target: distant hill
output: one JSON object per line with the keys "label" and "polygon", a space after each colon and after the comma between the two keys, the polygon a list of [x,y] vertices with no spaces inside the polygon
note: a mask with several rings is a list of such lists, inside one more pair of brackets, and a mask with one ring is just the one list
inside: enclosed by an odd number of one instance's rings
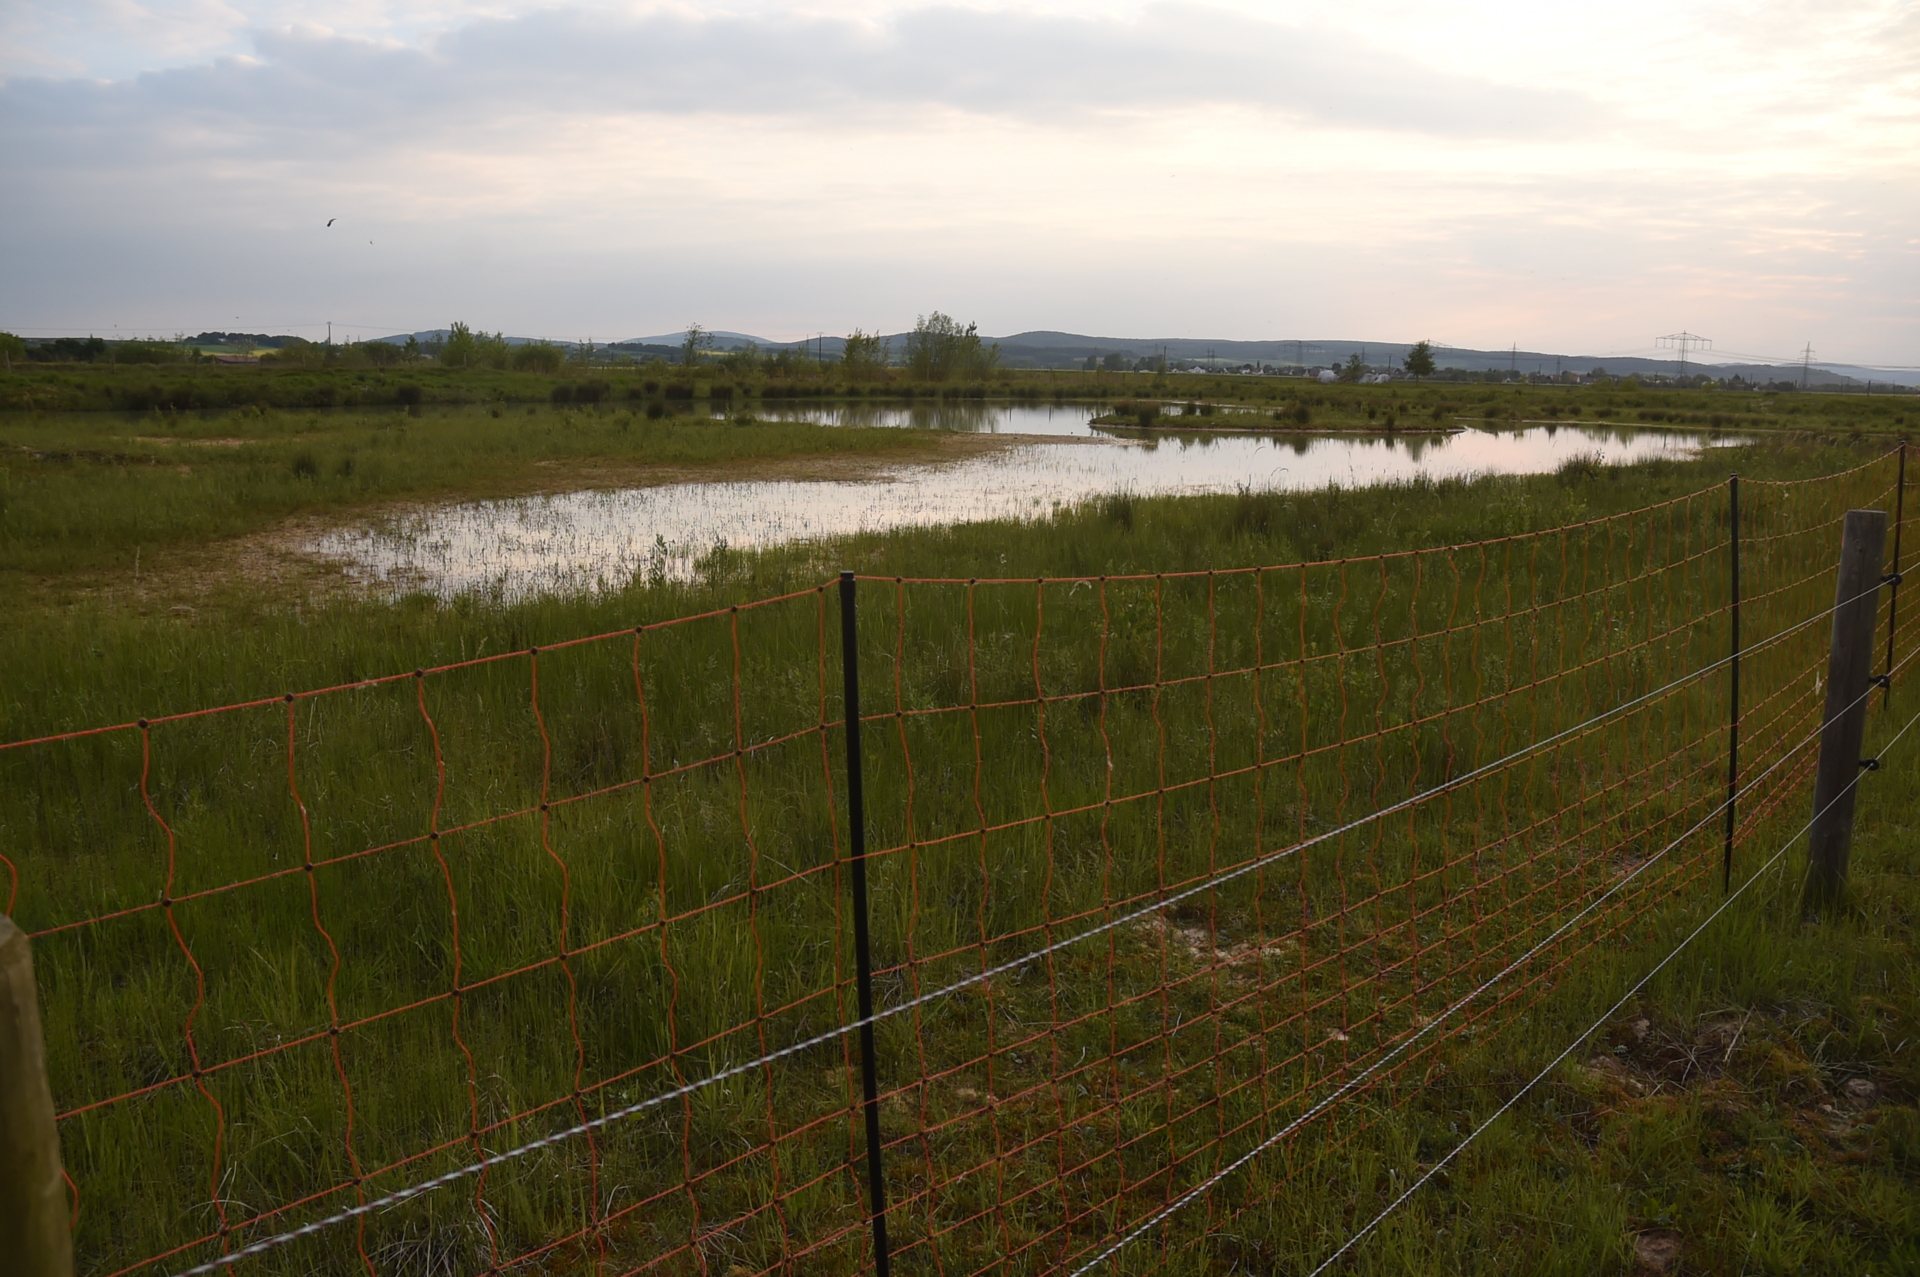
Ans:
{"label": "distant hill", "polygon": [[[1412,343],[1337,339],[1279,339],[1250,341],[1195,338],[1130,338],[1086,335],[1050,330],[1032,330],[983,340],[1000,344],[1003,366],[1016,369],[1081,368],[1089,357],[1116,355],[1129,362],[1154,358],[1207,361],[1221,367],[1320,368],[1346,363],[1355,353],[1372,366],[1401,365]],[[1555,353],[1529,350],[1483,350],[1435,345],[1439,368],[1478,372],[1512,369],[1524,374],[1605,371],[1614,375],[1681,375],[1684,367],[1675,359]],[[1816,363],[1811,368],[1810,385],[1866,389],[1870,384],[1920,386],[1920,371]],[[764,352],[798,351],[832,361],[844,353],[844,337],[829,336],[784,342],[730,330],[710,330],[713,349],[725,352],[753,344]],[[1683,370],[1725,377],[1739,376],[1750,382],[1801,381],[1801,365],[1721,364],[1690,360]],[[686,335],[684,330],[597,344],[604,349],[641,357],[676,358]],[[444,340],[449,330],[442,328],[410,334],[424,344]],[[904,349],[909,333],[884,334],[896,355]],[[536,338],[506,337],[508,344],[524,344]],[[407,333],[381,340],[404,344]],[[554,344],[571,349],[579,343],[562,340]]]}
{"label": "distant hill", "polygon": [[[747,334],[721,330],[709,330],[706,335],[712,340],[715,349],[732,349],[752,343],[764,348],[769,347],[797,346],[801,343],[779,343]],[[685,330],[673,333],[627,339],[609,344],[622,346],[633,345],[666,346],[677,349],[683,345],[686,334]]]}

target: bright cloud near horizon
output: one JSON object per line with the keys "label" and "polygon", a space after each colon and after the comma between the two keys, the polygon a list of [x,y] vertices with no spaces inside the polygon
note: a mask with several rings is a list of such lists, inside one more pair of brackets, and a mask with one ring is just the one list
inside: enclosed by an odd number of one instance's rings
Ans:
{"label": "bright cloud near horizon", "polygon": [[513,334],[615,340],[701,324],[773,337],[899,329],[936,307],[997,335],[1042,328],[1125,337],[1350,338],[1601,354],[1636,352],[1680,328],[1714,337],[1719,356],[1792,357],[1809,341],[1826,360],[1920,366],[1920,7],[1907,0],[1545,6],[1489,0],[1362,0],[1336,7],[1237,0],[1021,4],[832,0],[817,4],[342,0],[324,8],[269,0],[0,0],[0,327],[30,333],[237,330],[376,336],[463,321]]}

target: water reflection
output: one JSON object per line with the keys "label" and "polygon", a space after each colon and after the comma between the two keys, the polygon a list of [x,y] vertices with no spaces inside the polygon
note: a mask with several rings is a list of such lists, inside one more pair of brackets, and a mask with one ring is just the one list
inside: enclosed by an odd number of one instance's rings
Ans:
{"label": "water reflection", "polygon": [[888,477],[862,481],[696,483],[467,503],[431,508],[326,535],[307,548],[342,563],[359,580],[396,589],[423,589],[442,597],[477,591],[507,597],[616,588],[635,578],[687,579],[715,547],[746,549],[894,528],[997,519],[1033,519],[1106,492],[1152,495],[1361,486],[1412,478],[1551,471],[1576,455],[1621,462],[1694,455],[1706,442],[1699,434],[1646,430],[1532,426],[1440,436],[1346,436],[1159,434],[1132,441],[1020,444],[989,455],[951,464],[902,467]]}
{"label": "water reflection", "polygon": [[[1090,436],[1097,432],[1087,423],[1104,408],[1082,404],[1017,404],[970,401],[865,402],[825,404],[770,400],[754,402],[748,410],[761,419],[848,426],[938,429],[974,433]],[[697,409],[712,415],[726,415],[727,407]]]}

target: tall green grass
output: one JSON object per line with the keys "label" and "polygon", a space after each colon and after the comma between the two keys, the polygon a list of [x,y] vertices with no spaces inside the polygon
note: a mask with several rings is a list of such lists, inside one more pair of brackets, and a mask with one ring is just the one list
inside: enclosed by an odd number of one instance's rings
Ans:
{"label": "tall green grass", "polygon": [[[927,530],[713,561],[701,582],[507,606],[337,603],[297,613],[236,597],[217,621],[148,620],[98,606],[33,620],[6,713],[9,739],[540,646],[541,654],[1,755],[0,843],[19,878],[13,912],[32,931],[125,909],[122,919],[41,938],[36,948],[61,1107],[159,1088],[62,1123],[89,1271],[107,1271],[350,1177],[434,1149],[364,1187],[374,1194],[845,1023],[850,1005],[835,623],[824,567],[958,578],[945,586],[861,585],[878,956],[888,1005],[1433,784],[1716,657],[1724,640],[1718,493],[1672,514],[1462,554],[1365,561],[1367,553],[1515,535],[1649,504],[1711,483],[1708,462],[1380,490],[1097,503],[1038,525]],[[1037,1270],[1205,1174],[1284,1105],[1411,1027],[1718,801],[1719,683],[1703,683],[1564,749],[1386,826],[1368,826],[1158,916],[880,1026],[903,1271]],[[604,1235],[614,1268],[847,1270],[864,1253],[846,1042],[835,1041],[603,1131],[594,1158],[578,1139],[367,1222],[364,1244],[380,1270],[471,1271],[644,1201]],[[1414,1091],[1380,1090],[1230,1183],[1231,1238],[1211,1204],[1176,1224],[1176,1239],[1217,1237],[1167,1262],[1197,1271],[1238,1245],[1267,1265],[1293,1265],[1350,1220],[1333,1198],[1269,1183],[1282,1172],[1358,1203],[1431,1149],[1437,1131]],[[1753,587],[1814,577],[1756,606],[1753,633],[1819,607],[1818,511],[1883,496],[1887,466],[1813,498],[1753,498],[1754,532],[1815,531],[1752,550]],[[1558,995],[1480,1023],[1497,1044],[1420,1062],[1502,1082],[1591,997]],[[1803,674],[1818,633],[1751,666],[1756,758],[1787,743],[1812,701]],[[1616,911],[1571,938],[1581,965],[1527,987],[1531,996],[1657,946],[1671,914],[1655,908],[1623,931]],[[1635,887],[1639,906],[1701,899],[1717,849],[1692,845]],[[360,1272],[352,1224],[258,1262],[260,1271]],[[1565,1262],[1617,1252],[1622,1210],[1591,1198]],[[1784,451],[1740,457],[1741,469],[1807,474],[1864,456]],[[1292,938],[1253,983],[1204,953]],[[1151,574],[1341,556],[1362,563],[1168,580]],[[1092,1162],[1073,1182],[1118,1211],[1076,1215],[1055,1184],[1062,1158]],[[1146,580],[968,587],[966,578],[1139,572]],[[305,1045],[195,1079],[184,1032],[190,1015],[204,1068],[311,1034]],[[1396,1230],[1375,1253],[1456,1258]],[[596,1256],[573,1242],[533,1265],[558,1272]],[[716,615],[636,636],[630,628],[719,605]],[[1509,1185],[1483,1209],[1497,1212],[1541,1203]],[[1306,746],[1312,760],[1215,779]],[[925,1166],[981,1170],[936,1192]],[[351,1187],[293,1213],[303,1219],[354,1200]],[[791,589],[797,598],[737,613],[731,604]],[[328,1026],[419,1003],[338,1036]],[[599,644],[553,646],[587,632],[624,630]]]}
{"label": "tall green grass", "polygon": [[49,578],[81,572],[132,569],[134,551],[198,545],[251,532],[295,514],[338,511],[392,500],[518,492],[564,482],[593,483],[593,467],[714,467],[806,457],[905,456],[928,447],[926,435],[908,431],[781,422],[650,419],[632,409],[430,409],[418,416],[392,410],[342,413],[247,411],[223,414],[32,414],[0,419],[0,575]]}

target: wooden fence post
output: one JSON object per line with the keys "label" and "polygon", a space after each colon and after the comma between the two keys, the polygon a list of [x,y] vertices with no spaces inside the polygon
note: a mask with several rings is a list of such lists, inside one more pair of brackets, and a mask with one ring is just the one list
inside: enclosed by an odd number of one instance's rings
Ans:
{"label": "wooden fence post", "polygon": [[2,1267],[19,1277],[74,1277],[68,1199],[61,1168],[54,1111],[46,1074],[43,1038],[28,939],[9,918],[0,914],[0,1246],[10,1257]]}
{"label": "wooden fence post", "polygon": [[1872,675],[1873,644],[1887,517],[1882,510],[1854,510],[1846,512],[1833,618],[1824,724],[1821,736],[1804,903],[1810,913],[1838,901],[1845,889],[1853,828],[1856,789]]}

